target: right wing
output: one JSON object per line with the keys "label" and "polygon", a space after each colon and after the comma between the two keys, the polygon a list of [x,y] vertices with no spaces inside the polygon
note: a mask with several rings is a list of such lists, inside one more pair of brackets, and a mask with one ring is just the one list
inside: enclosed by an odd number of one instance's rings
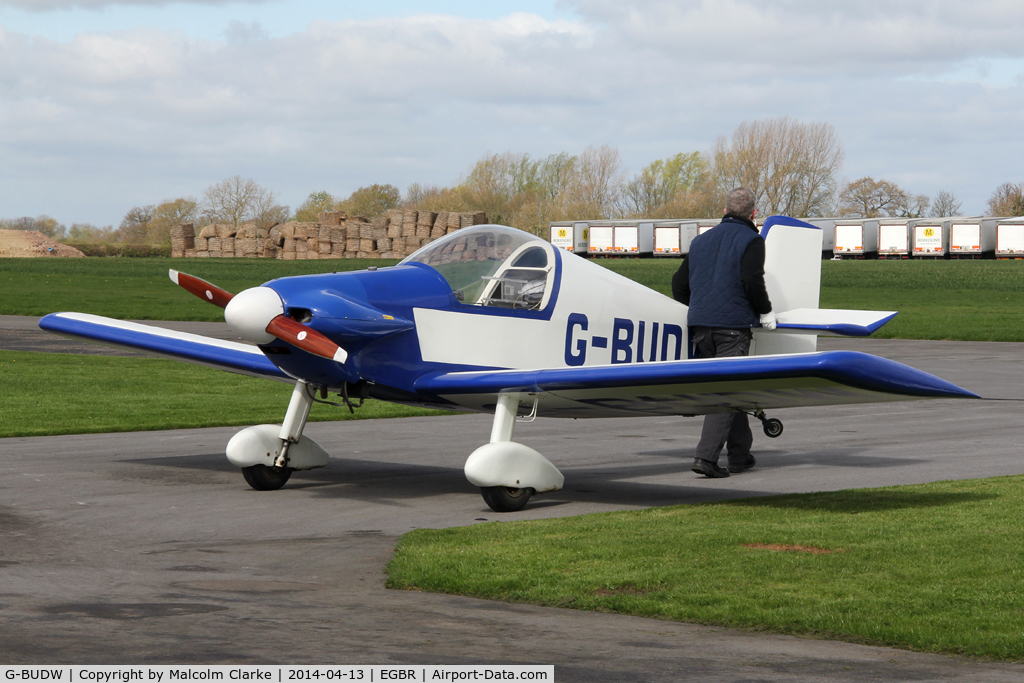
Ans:
{"label": "right wing", "polygon": [[817,406],[940,398],[979,398],[974,394],[926,372],[886,359],[850,350],[803,354],[737,357],[528,370],[483,370],[429,374],[416,381],[417,391],[474,410],[493,411],[498,394],[517,393],[536,396],[540,401],[537,415],[557,417],[610,417],[635,415],[693,415],[741,410],[748,411],[807,406]]}
{"label": "right wing", "polygon": [[63,336],[101,343],[106,345],[143,351],[151,354],[256,377],[264,377],[282,381],[293,380],[270,361],[258,347],[250,345],[165,329],[158,327],[87,314],[62,312],[47,315],[39,321],[40,328]]}

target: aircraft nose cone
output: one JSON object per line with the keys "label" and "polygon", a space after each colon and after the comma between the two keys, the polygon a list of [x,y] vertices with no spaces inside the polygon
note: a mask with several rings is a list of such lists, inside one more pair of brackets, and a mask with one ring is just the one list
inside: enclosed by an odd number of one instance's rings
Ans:
{"label": "aircraft nose cone", "polygon": [[261,286],[247,289],[234,296],[225,308],[225,319],[229,326],[245,340],[258,344],[267,344],[275,339],[274,335],[267,333],[266,328],[273,319],[284,312],[283,304],[279,295],[273,289]]}

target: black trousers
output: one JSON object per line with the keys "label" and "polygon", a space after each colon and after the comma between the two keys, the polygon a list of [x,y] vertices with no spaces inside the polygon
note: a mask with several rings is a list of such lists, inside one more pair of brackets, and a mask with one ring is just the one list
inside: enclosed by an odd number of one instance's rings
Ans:
{"label": "black trousers", "polygon": [[[717,463],[723,447],[727,446],[728,463],[740,465],[749,461],[752,438],[748,415],[741,412],[730,411],[726,413],[713,413],[705,415],[703,425],[701,438],[696,449],[696,458],[713,463]],[[693,338],[700,358],[748,356],[752,336],[751,329],[706,328],[698,327],[693,329]]]}

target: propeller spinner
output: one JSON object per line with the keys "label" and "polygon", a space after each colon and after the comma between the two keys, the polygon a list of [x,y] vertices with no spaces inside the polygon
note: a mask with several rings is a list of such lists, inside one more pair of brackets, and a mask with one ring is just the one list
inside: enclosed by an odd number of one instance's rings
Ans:
{"label": "propeller spinner", "polygon": [[170,270],[169,274],[172,281],[196,296],[225,309],[225,321],[243,338],[255,344],[266,344],[278,338],[309,353],[341,363],[345,362],[348,356],[346,351],[321,333],[285,315],[283,303],[279,295],[271,288],[262,286],[247,289],[235,295],[191,275]]}

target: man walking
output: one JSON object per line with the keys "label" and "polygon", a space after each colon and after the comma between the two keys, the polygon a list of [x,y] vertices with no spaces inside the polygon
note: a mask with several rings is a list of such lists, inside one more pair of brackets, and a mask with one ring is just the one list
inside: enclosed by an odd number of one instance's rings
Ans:
{"label": "man walking", "polygon": [[[764,281],[765,244],[753,222],[756,213],[754,196],[750,189],[740,187],[728,192],[723,222],[693,240],[689,253],[672,279],[673,297],[689,307],[687,322],[700,358],[748,356],[752,335],[751,328],[758,326],[770,330],[775,328],[775,319]],[[747,413],[733,412],[706,414],[692,470],[707,477],[720,478],[751,469],[756,461],[750,450],[752,438]],[[727,445],[728,469],[720,467],[718,461],[722,448]]]}

